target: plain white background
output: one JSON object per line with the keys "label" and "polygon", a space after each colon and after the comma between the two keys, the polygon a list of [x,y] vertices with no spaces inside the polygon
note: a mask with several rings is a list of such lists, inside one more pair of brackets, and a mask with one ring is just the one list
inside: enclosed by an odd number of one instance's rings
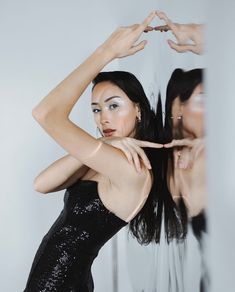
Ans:
{"label": "plain white background", "polygon": [[235,241],[234,225],[235,219],[235,184],[234,173],[235,157],[234,153],[235,145],[235,133],[234,129],[235,119],[234,111],[235,107],[234,91],[235,77],[235,60],[234,56],[235,48],[235,39],[232,32],[235,26],[235,20],[234,16],[235,6],[235,1],[217,1],[210,0],[208,3],[208,29],[206,37],[208,41],[207,51],[208,69],[208,78],[207,82],[208,86],[207,118],[208,136],[208,176],[209,198],[209,207],[208,211],[209,215],[210,240],[208,250],[211,278],[211,291],[215,292],[228,291],[234,291],[235,283],[235,255],[234,251]]}

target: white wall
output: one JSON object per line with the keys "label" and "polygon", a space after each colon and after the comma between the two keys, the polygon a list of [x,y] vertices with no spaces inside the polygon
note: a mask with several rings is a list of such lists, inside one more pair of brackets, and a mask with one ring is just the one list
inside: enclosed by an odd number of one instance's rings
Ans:
{"label": "white wall", "polygon": [[[1,276],[0,290],[5,292],[22,291],[26,283],[33,258],[41,240],[58,215],[63,205],[63,192],[45,195],[41,195],[33,190],[33,180],[40,171],[55,160],[66,154],[38,125],[31,116],[31,110],[49,91],[92,52],[112,31],[117,25],[117,21],[113,18],[107,1],[96,2],[76,1],[25,1],[27,0],[17,1],[0,1],[0,29],[1,41],[0,52],[1,60],[0,64],[1,96],[1,154],[2,158],[1,177],[1,202],[0,207],[1,225],[0,272]],[[110,243],[102,253],[94,267],[94,274],[97,291],[111,291],[112,286]],[[86,93],[73,113],[74,120],[87,130],[95,135],[95,128],[89,104],[90,96],[90,88]],[[117,69],[117,62],[113,62],[107,69]]]}
{"label": "white wall", "polygon": [[235,157],[234,153],[235,145],[235,133],[234,129],[235,119],[234,111],[235,107],[234,89],[235,81],[235,60],[234,56],[235,48],[235,40],[233,32],[235,25],[234,10],[235,12],[235,1],[214,1],[210,0],[208,3],[208,26],[207,35],[208,45],[207,49],[208,65],[208,97],[207,108],[208,110],[207,121],[209,137],[208,142],[208,161],[209,167],[208,171],[209,197],[209,214],[210,240],[208,252],[211,276],[211,292],[234,291],[235,283],[235,254],[234,250],[235,244],[235,234],[234,230],[235,216],[235,182],[234,175]]}

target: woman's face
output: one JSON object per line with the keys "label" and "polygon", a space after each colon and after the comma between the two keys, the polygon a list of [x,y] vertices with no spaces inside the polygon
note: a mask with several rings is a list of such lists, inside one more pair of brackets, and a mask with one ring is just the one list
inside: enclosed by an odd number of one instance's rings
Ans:
{"label": "woman's face", "polygon": [[135,133],[136,123],[137,117],[140,117],[140,114],[138,106],[130,100],[126,94],[117,86],[108,81],[103,82],[99,83],[94,87],[92,94],[92,100],[91,104],[94,117],[96,124],[103,136],[108,137],[134,137]]}
{"label": "woman's face", "polygon": [[182,115],[183,128],[183,132],[184,136],[201,137],[204,135],[204,96],[202,84],[199,84],[194,90],[192,94],[188,100],[182,103],[180,101],[179,97],[178,97],[174,100],[172,108],[173,124],[173,128],[176,128],[178,124],[177,116]]}

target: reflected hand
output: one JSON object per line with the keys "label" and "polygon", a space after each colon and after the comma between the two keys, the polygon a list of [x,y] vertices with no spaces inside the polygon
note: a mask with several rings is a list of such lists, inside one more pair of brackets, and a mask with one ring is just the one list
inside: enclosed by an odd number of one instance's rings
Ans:
{"label": "reflected hand", "polygon": [[[176,37],[177,43],[171,40],[168,40],[168,43],[172,49],[176,50],[178,52],[185,52],[190,51],[196,54],[202,54],[203,52],[203,25],[199,24],[185,24],[173,23],[167,16],[164,12],[157,11],[156,13],[157,15],[160,19],[165,21],[166,25],[160,26],[155,27],[154,29],[158,31],[166,31],[171,30],[175,37]],[[193,44],[188,44],[188,40],[193,42]]]}
{"label": "reflected hand", "polygon": [[163,148],[163,144],[153,143],[154,142],[143,141],[128,137],[120,138],[122,137],[105,137],[107,138],[102,137],[101,140],[110,145],[121,150],[125,155],[127,159],[130,163],[134,165],[137,171],[141,171],[141,160],[146,167],[146,168],[151,169],[151,165],[149,160],[143,149],[141,147],[159,148]]}
{"label": "reflected hand", "polygon": [[101,47],[105,50],[110,54],[111,54],[112,58],[121,58],[127,56],[132,55],[139,51],[143,49],[147,43],[146,39],[136,44],[142,34],[145,30],[146,29],[148,29],[149,25],[156,15],[156,11],[153,11],[142,23],[129,26],[124,26],[120,27],[114,31],[108,39],[103,43]]}
{"label": "reflected hand", "polygon": [[176,140],[172,140],[170,143],[164,144],[165,149],[166,148],[179,147],[184,147],[180,150],[175,150],[174,152],[174,156],[175,168],[180,168],[185,169],[192,168],[193,164],[195,161],[204,150],[205,148],[205,139],[203,138],[198,138],[194,139],[184,138],[186,139]]}

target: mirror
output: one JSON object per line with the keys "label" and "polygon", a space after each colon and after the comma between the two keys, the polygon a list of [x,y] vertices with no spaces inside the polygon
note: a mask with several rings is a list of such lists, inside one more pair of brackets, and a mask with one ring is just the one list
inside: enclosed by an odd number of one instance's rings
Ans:
{"label": "mirror", "polygon": [[[205,259],[205,242],[208,235],[205,231],[206,225],[205,213],[207,197],[205,189],[205,156],[201,153],[190,174],[183,169],[174,171],[171,175],[172,179],[171,184],[177,183],[180,189],[176,191],[175,196],[177,199],[178,193],[190,194],[191,198],[184,198],[188,209],[192,211],[189,215],[189,221],[186,239],[181,242],[173,241],[168,243],[165,237],[163,222],[160,244],[152,244],[145,246],[141,246],[127,231],[126,238],[126,251],[128,270],[131,282],[131,287],[130,291],[159,291],[174,292],[189,291],[198,292],[207,291],[209,279],[207,265]],[[147,94],[152,98],[151,102],[155,107],[159,91],[161,95],[163,111],[163,120],[171,119],[173,115],[166,111],[165,107],[167,92],[167,87],[172,74],[176,68],[181,68],[186,72],[198,68],[205,68],[205,56],[200,56],[190,53],[180,54],[170,49],[167,43],[167,39],[175,39],[169,31],[167,34],[153,35],[148,36],[150,43],[155,45],[147,48],[139,58],[137,63],[135,59],[124,60],[121,64],[121,68],[135,72],[143,84]],[[197,136],[203,139],[205,134],[204,123],[204,97],[201,93],[193,95],[190,102],[183,100],[179,101],[179,107],[176,111],[176,132],[172,134],[174,139],[181,139],[187,137],[191,139],[195,139],[195,137],[189,133],[182,133],[182,120],[177,120],[178,113],[184,110],[183,124],[188,123],[192,125],[197,132]],[[183,1],[182,6],[185,9],[180,9],[177,1],[173,3],[160,2],[160,7],[166,12],[171,19],[183,23],[205,23],[203,16],[205,7],[203,2]],[[188,78],[187,85],[192,79],[195,81],[200,73],[195,70],[183,77],[177,82],[182,82]],[[174,153],[175,162],[179,161],[181,151],[186,149],[176,147]],[[169,92],[176,86],[174,78],[172,76]],[[187,121],[187,114],[191,119],[193,116],[199,118],[196,120]],[[187,107],[192,105],[193,112],[187,112]],[[140,66],[142,57],[146,61]],[[187,161],[188,153],[185,153]],[[165,122],[165,131],[167,131],[166,126]],[[200,148],[198,143],[198,152]]]}

